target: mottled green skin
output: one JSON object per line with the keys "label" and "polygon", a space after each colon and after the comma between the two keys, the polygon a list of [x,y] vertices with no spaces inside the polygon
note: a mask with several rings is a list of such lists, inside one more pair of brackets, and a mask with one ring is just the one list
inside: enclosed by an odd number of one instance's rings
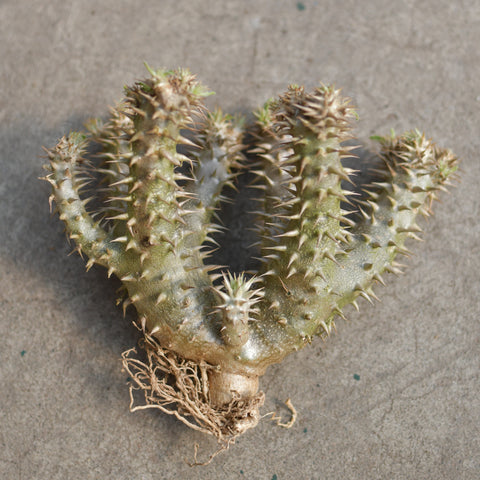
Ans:
{"label": "mottled green skin", "polygon": [[[356,201],[340,184],[353,173],[342,165],[342,159],[350,154],[342,143],[350,137],[350,122],[355,113],[338,91],[323,85],[310,94],[295,86],[259,112],[256,126],[252,130],[258,162],[253,169],[258,177],[260,212],[258,226],[263,267],[254,275],[223,275],[223,283],[216,284],[215,266],[204,265],[209,235],[220,227],[212,220],[224,186],[231,184],[237,168],[242,168],[243,123],[217,112],[208,115],[200,102],[206,93],[187,71],[151,71],[151,78],[126,89],[125,100],[114,110],[109,124],[91,123],[87,134],[72,133],[50,150],[47,180],[53,185],[53,197],[70,236],[76,241],[79,250],[89,258],[87,266],[98,263],[122,279],[128,294],[125,305],[133,304],[139,313],[139,324],[165,347],[188,359],[217,365],[222,371],[250,376],[262,375],[266,367],[307,344],[315,334],[328,334],[342,308],[360,296],[370,299],[372,282],[382,281],[381,273],[398,270],[393,258],[404,251],[405,240],[419,231],[416,221],[418,214],[427,214],[435,193],[456,169],[456,159],[449,151],[439,149],[417,132],[381,140],[382,180],[368,187],[367,197]],[[93,169],[106,178],[106,197],[95,221],[83,198],[83,172]],[[100,143],[104,166],[91,168],[83,159],[88,142]],[[190,143],[189,137],[198,145],[183,155],[177,152],[177,145]],[[358,213],[350,215],[341,208],[344,201],[352,202]],[[192,119],[201,126],[192,130]]]}

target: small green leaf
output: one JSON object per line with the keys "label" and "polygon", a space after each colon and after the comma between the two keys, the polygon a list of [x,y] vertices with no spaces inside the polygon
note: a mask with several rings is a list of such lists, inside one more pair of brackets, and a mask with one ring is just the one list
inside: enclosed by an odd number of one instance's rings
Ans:
{"label": "small green leaf", "polygon": [[144,65],[147,70],[150,74],[151,76],[155,76],[156,74],[155,70],[150,67],[147,62],[144,62]]}
{"label": "small green leaf", "polygon": [[197,96],[202,97],[207,97],[213,95],[215,95],[215,93],[216,92],[207,90],[203,85],[198,85],[193,88],[192,93]]}

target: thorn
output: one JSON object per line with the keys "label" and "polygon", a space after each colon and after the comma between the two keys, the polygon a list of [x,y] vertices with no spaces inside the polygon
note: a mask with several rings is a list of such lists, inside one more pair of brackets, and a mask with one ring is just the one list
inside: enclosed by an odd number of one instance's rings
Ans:
{"label": "thorn", "polygon": [[165,292],[161,292],[158,296],[156,300],[155,305],[158,305],[163,302],[167,299],[167,294]]}
{"label": "thorn", "polygon": [[386,285],[383,279],[380,274],[375,274],[372,278],[381,284],[382,286],[386,286]]}
{"label": "thorn", "polygon": [[137,279],[131,274],[127,274],[129,275],[122,276],[120,279],[121,281],[126,282],[133,281]]}
{"label": "thorn", "polygon": [[110,241],[113,241],[111,242],[126,243],[128,241],[128,237],[124,236],[120,237],[118,237]]}
{"label": "thorn", "polygon": [[368,294],[372,297],[379,302],[381,302],[381,301],[377,295],[373,292],[372,288],[369,288],[368,290]]}
{"label": "thorn", "polygon": [[327,258],[336,264],[336,265],[341,266],[341,265],[330,252],[325,252],[323,255],[323,257]]}
{"label": "thorn", "polygon": [[123,314],[125,318],[126,313],[126,309],[133,303],[131,299],[129,298],[127,298],[127,299],[123,301],[122,307],[123,309]]}
{"label": "thorn", "polygon": [[278,300],[276,300],[272,302],[269,307],[269,310],[278,310],[280,308],[280,304]]}
{"label": "thorn", "polygon": [[141,298],[141,297],[138,293],[131,296],[131,302],[134,303],[138,302]]}
{"label": "thorn", "polygon": [[347,319],[343,313],[343,311],[341,309],[337,308],[336,307],[333,311],[333,313],[337,314],[339,316],[344,320],[348,320]]}
{"label": "thorn", "polygon": [[355,292],[359,293],[357,294],[359,295],[366,299],[367,301],[373,305],[373,302],[369,295],[368,296],[367,292],[360,288],[359,289],[355,289]]}
{"label": "thorn", "polygon": [[95,259],[93,258],[89,258],[89,259],[86,264],[86,271],[88,272],[95,263]]}

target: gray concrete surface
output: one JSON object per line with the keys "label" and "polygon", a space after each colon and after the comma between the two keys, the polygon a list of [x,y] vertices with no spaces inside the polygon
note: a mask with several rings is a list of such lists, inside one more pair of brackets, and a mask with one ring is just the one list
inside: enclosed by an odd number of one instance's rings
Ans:
{"label": "gray concrete surface", "polygon": [[[478,180],[480,176],[480,3],[476,0],[375,1],[269,0],[255,1],[5,0],[0,2],[0,425],[0,479],[266,479],[480,479],[480,361],[479,342],[480,202]],[[183,460],[192,458],[194,442],[202,443],[201,456],[216,448],[213,441],[156,412],[129,413],[126,380],[119,359],[122,351],[136,344],[137,334],[114,304],[116,282],[108,281],[102,268],[85,273],[82,259],[71,256],[58,219],[48,216],[48,186],[36,179],[42,174],[41,145],[49,145],[91,116],[104,116],[124,85],[144,75],[143,60],[154,66],[187,66],[218,94],[211,100],[231,112],[251,110],[292,83],[334,82],[353,98],[361,117],[356,132],[365,143],[371,134],[418,127],[462,158],[462,184],[436,206],[436,216],[425,225],[425,243],[415,245],[406,276],[388,279],[388,286],[377,291],[383,301],[373,306],[363,302],[360,313],[349,311],[349,322],[339,322],[337,334],[324,343],[319,341],[269,370],[261,382],[267,397],[264,413],[275,410],[288,415],[281,403],[289,396],[300,413],[292,430],[280,429],[267,419],[208,467],[190,469]]]}

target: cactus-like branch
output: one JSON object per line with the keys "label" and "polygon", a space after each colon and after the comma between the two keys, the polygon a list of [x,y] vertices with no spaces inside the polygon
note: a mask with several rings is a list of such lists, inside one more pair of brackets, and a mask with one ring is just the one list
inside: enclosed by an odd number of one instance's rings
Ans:
{"label": "cactus-like branch", "polygon": [[86,209],[86,205],[92,198],[81,199],[81,190],[90,182],[86,161],[83,157],[86,145],[86,136],[82,134],[72,134],[67,138],[63,137],[54,149],[47,151],[50,162],[46,167],[48,173],[45,178],[52,186],[52,193],[50,199],[50,204],[54,199],[61,219],[65,222],[68,236],[76,242],[78,251],[88,256],[87,269],[96,263],[111,269],[118,269],[122,248],[115,243],[115,239],[100,226],[99,222],[95,222]]}
{"label": "cactus-like branch", "polygon": [[[125,364],[138,386],[149,392],[146,400],[177,416],[192,416],[201,430],[230,438],[259,422],[258,408],[264,399],[258,390],[258,378],[268,366],[310,342],[314,335],[328,335],[344,306],[361,298],[376,298],[371,285],[382,281],[384,272],[398,272],[397,254],[407,254],[406,239],[419,237],[418,214],[428,215],[437,191],[444,189],[456,168],[457,159],[450,151],[438,148],[417,131],[380,139],[383,167],[376,172],[379,179],[366,187],[365,195],[357,199],[341,185],[355,173],[342,164],[352,149],[344,144],[351,136],[351,121],[356,115],[348,99],[332,87],[322,85],[309,94],[303,87],[292,86],[277,100],[268,102],[257,114],[257,123],[249,130],[255,146],[249,151],[257,157],[252,167],[259,195],[258,230],[261,267],[258,272],[234,274],[205,262],[213,233],[220,229],[215,213],[224,188],[231,185],[239,170],[245,168],[242,121],[216,112],[208,113],[201,101],[207,92],[188,71],[150,71],[151,77],[125,89],[125,97],[106,124],[91,121],[88,135],[74,132],[49,151],[48,177],[60,215],[79,250],[89,256],[87,267],[98,262],[121,279],[129,295],[125,303],[136,306],[140,326],[147,338],[149,364],[143,368],[126,353]],[[83,189],[90,176],[102,178],[94,197],[100,207],[87,213]],[[100,144],[99,165],[90,164],[85,158],[88,141]],[[158,379],[157,368],[175,377],[176,388]],[[345,210],[345,203],[353,204],[354,211]]]}
{"label": "cactus-like branch", "polygon": [[407,238],[416,238],[420,230],[416,220],[419,214],[428,214],[436,191],[444,188],[448,178],[456,169],[456,157],[448,150],[439,149],[418,132],[409,132],[399,138],[383,138],[381,157],[385,164],[382,181],[373,184],[366,200],[357,202],[359,211],[353,225],[349,225],[343,236],[349,240],[342,242],[342,251],[337,251],[332,258],[319,258],[317,266],[310,260],[309,267],[319,269],[322,273],[311,279],[311,283],[306,286],[295,282],[295,274],[291,278],[269,277],[264,283],[266,301],[260,304],[263,323],[256,326],[263,329],[262,336],[269,339],[270,351],[265,359],[268,363],[273,358],[280,358],[290,351],[300,348],[315,334],[330,334],[335,315],[343,316],[342,309],[347,303],[354,303],[359,295],[370,301],[375,297],[371,286],[375,281],[383,283],[382,273],[387,272],[397,273],[399,269],[395,260],[396,254],[409,254],[404,245]]}
{"label": "cactus-like branch", "polygon": [[[226,186],[232,187],[234,178],[244,162],[242,151],[243,124],[242,120],[225,115],[219,110],[206,115],[201,125],[195,132],[196,149],[189,153],[193,164],[189,175],[185,177],[184,190],[190,198],[185,204],[185,210],[189,212],[184,218],[188,227],[188,232],[185,236],[183,245],[185,249],[196,249],[208,242],[215,242],[211,236],[223,228],[213,221],[218,203],[224,199],[222,193]],[[203,254],[200,258],[205,259],[207,255]]]}

